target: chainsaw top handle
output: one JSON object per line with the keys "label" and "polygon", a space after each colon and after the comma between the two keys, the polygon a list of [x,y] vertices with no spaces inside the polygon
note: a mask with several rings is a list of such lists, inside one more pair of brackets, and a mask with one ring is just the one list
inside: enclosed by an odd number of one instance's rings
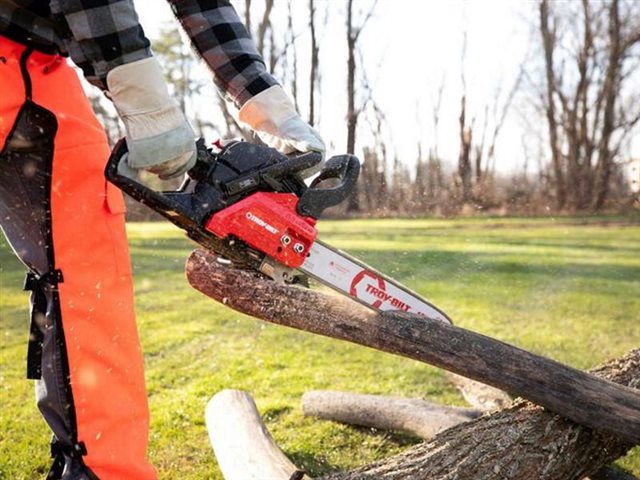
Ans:
{"label": "chainsaw top handle", "polygon": [[[301,215],[315,218],[319,218],[324,210],[330,207],[337,205],[347,198],[351,193],[357,181],[360,169],[360,163],[356,156],[350,155],[339,155],[331,158],[327,161],[323,169],[311,184],[309,188],[301,195],[297,207],[297,212]],[[325,180],[336,179],[340,182],[335,186],[328,188],[320,188],[318,185],[325,181]]]}
{"label": "chainsaw top handle", "polygon": [[[223,147],[219,155],[212,154],[210,149],[206,147],[203,138],[196,141],[197,153],[196,164],[187,173],[190,180],[205,181],[211,173],[211,168],[217,157],[228,157],[231,163],[238,162],[238,158],[255,157],[260,165],[260,169],[253,167],[249,173],[243,172],[238,172],[231,178],[226,178],[220,185],[228,195],[233,195],[242,191],[249,186],[254,187],[261,182],[267,187],[278,189],[283,187],[276,184],[280,178],[294,175],[304,170],[311,168],[322,161],[322,154],[318,152],[307,152],[289,156],[284,155],[271,148],[254,145],[244,142],[234,141]],[[109,159],[105,172],[107,179],[138,200],[137,196],[133,192],[137,186],[144,187],[140,183],[137,172],[129,167],[126,160],[128,153],[126,141],[123,137],[116,143]],[[147,197],[150,189],[146,188],[143,193]]]}

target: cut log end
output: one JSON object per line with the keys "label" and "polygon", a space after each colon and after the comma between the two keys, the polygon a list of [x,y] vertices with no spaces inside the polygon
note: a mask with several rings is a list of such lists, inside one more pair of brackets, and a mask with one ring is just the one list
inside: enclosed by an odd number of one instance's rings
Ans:
{"label": "cut log end", "polygon": [[205,419],[212,447],[225,480],[262,480],[267,478],[275,480],[308,479],[285,455],[276,444],[263,422],[252,398],[248,393],[237,390],[223,390],[212,397],[206,408]]}

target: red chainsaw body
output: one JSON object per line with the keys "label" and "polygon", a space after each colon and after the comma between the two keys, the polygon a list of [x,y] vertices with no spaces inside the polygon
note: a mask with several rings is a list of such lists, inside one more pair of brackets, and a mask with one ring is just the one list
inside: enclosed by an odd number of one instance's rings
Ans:
{"label": "red chainsaw body", "polygon": [[221,238],[233,236],[243,241],[249,245],[288,267],[295,268],[300,267],[306,258],[310,248],[317,236],[317,232],[315,228],[316,220],[310,217],[304,217],[298,214],[296,210],[298,198],[294,193],[257,192],[238,202],[214,214],[205,224],[206,230]]}

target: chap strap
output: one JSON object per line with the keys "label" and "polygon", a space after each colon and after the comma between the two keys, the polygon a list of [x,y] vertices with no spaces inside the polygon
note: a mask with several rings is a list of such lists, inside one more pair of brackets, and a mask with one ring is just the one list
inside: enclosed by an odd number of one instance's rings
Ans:
{"label": "chap strap", "polygon": [[30,322],[30,330],[27,353],[27,378],[36,380],[42,378],[42,360],[44,336],[40,327],[44,326],[47,310],[47,298],[45,292],[47,288],[56,289],[58,284],[64,280],[61,269],[55,269],[43,275],[38,275],[33,272],[27,272],[23,290],[32,292],[32,300]]}

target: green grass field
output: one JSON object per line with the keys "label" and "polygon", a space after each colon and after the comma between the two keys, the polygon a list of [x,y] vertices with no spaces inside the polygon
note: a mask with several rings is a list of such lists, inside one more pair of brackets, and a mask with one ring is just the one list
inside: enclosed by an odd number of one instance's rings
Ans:
{"label": "green grass field", "polygon": [[[438,369],[381,352],[256,321],[223,307],[188,287],[182,268],[192,245],[176,228],[163,224],[130,224],[129,230],[136,285],[138,321],[143,345],[152,420],[150,455],[163,479],[221,479],[207,436],[203,413],[209,397],[225,387],[250,391],[280,447],[298,464],[314,474],[352,467],[396,453],[417,441],[410,437],[303,418],[300,405],[301,394],[313,388],[419,397],[449,404],[464,405],[463,400]],[[628,217],[569,217],[534,219],[477,218],[453,220],[361,220],[320,222],[322,238],[350,252],[428,297],[451,315],[457,324],[585,370],[640,345],[640,216]],[[49,466],[47,429],[35,409],[32,383],[23,379],[28,331],[27,294],[21,291],[23,269],[4,243],[0,248],[1,371],[0,479],[41,479]],[[617,464],[640,476],[640,447]]]}

